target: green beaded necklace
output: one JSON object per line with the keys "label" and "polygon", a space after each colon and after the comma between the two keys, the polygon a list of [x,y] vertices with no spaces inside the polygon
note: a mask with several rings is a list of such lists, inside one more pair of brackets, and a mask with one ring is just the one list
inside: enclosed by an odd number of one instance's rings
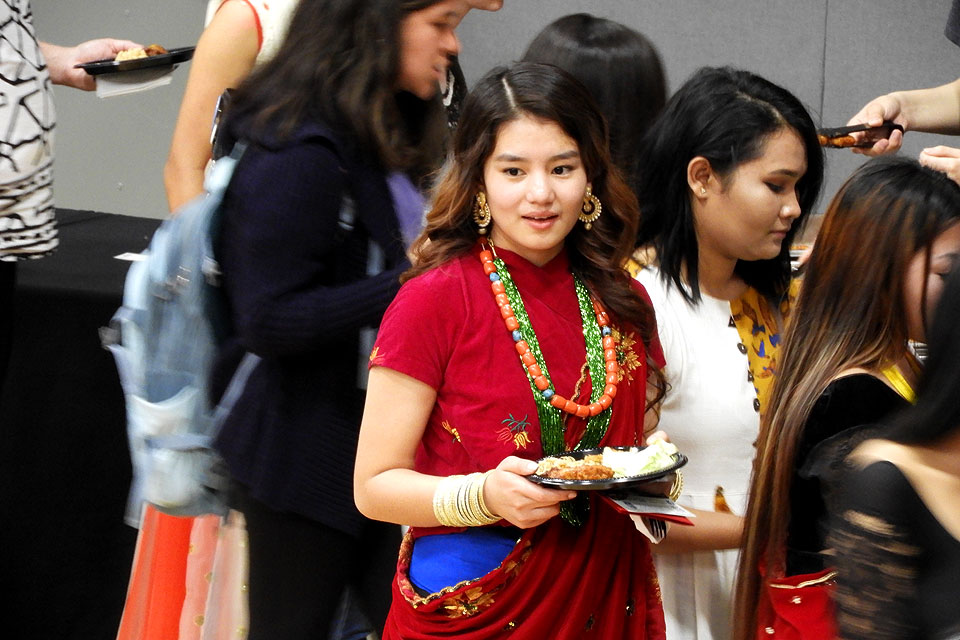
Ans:
{"label": "green beaded necklace", "polygon": [[[609,327],[599,327],[594,314],[594,308],[588,290],[578,275],[573,274],[581,317],[586,348],[586,355],[591,383],[591,403],[596,403],[604,393],[606,377],[604,350],[602,341],[604,330],[609,334]],[[549,392],[542,391],[535,385],[533,376],[524,366],[537,408],[543,451],[545,455],[555,455],[566,451],[564,413],[549,402],[553,387],[551,382]],[[518,337],[528,344],[543,375],[549,380],[550,376],[535,333],[519,292],[504,262],[494,255],[495,272],[503,284],[510,305],[519,324],[519,329],[513,332],[516,343]],[[606,432],[611,418],[611,409],[607,408],[588,419],[584,434],[573,449],[578,450],[596,448]],[[567,522],[579,526],[583,521],[590,503],[581,496],[572,503],[562,503],[561,515]]]}

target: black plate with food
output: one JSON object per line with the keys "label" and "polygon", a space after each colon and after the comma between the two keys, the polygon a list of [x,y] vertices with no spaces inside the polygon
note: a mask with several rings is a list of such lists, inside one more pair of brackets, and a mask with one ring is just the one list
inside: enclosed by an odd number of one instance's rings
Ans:
{"label": "black plate with food", "polygon": [[566,452],[553,456],[548,456],[538,461],[538,473],[526,477],[532,481],[545,487],[573,490],[602,490],[632,488],[645,484],[655,484],[657,480],[661,479],[685,465],[687,461],[687,457],[681,453],[677,452],[670,455],[671,462],[667,465],[636,475],[617,476],[597,479],[573,479],[550,477],[540,474],[545,462],[567,457],[572,458],[579,463],[584,462],[588,456],[602,456],[604,449],[610,449],[619,452],[641,451],[647,447],[638,447],[620,446]]}
{"label": "black plate with food", "polygon": [[76,68],[81,68],[91,75],[95,75],[140,70],[173,65],[190,60],[193,56],[195,47],[191,46],[168,50],[166,53],[140,58],[118,61],[109,59],[75,65]]}

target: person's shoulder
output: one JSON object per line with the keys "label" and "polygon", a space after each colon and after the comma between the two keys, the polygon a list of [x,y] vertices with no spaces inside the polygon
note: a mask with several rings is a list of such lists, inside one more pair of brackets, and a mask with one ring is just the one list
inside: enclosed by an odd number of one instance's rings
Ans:
{"label": "person's shoulder", "polygon": [[[466,321],[470,316],[467,309],[465,276],[461,259],[454,259],[408,280],[403,284],[384,315],[377,338],[378,343],[417,343],[420,353],[416,358],[425,357],[433,353],[442,362],[466,326]],[[403,350],[392,349],[393,357],[397,357]]]}
{"label": "person's shoulder", "polygon": [[[349,146],[344,135],[338,132],[335,127],[317,119],[308,119],[298,123],[288,130],[283,130],[274,122],[263,125],[256,122],[256,113],[244,112],[232,117],[228,115],[226,125],[230,139],[234,141],[246,141],[252,143],[250,147],[258,147],[263,150],[275,152],[307,146],[318,146],[328,148],[342,156],[349,152]],[[256,129],[256,133],[251,135],[252,129]]]}
{"label": "person's shoulder", "polygon": [[259,27],[259,22],[255,7],[246,0],[224,0],[217,5],[209,7],[207,17],[205,21],[206,29],[213,33],[218,32],[225,36],[235,36],[239,34],[250,33],[257,34]]}
{"label": "person's shoulder", "polygon": [[[906,403],[898,394],[881,380],[869,373],[863,372],[842,376],[831,381],[816,400],[810,412],[807,428],[811,433],[819,433],[824,429],[831,434],[841,432],[846,429],[879,422]],[[821,433],[819,439],[827,436]]]}
{"label": "person's shoulder", "polygon": [[662,277],[660,270],[655,266],[650,263],[641,267],[635,274],[633,280],[642,287],[647,297],[656,303],[665,303],[668,293],[667,283]]}
{"label": "person's shoulder", "polygon": [[412,278],[403,284],[400,291],[404,297],[416,299],[419,303],[444,306],[450,304],[450,297],[454,295],[460,296],[465,286],[466,270],[464,262],[467,256],[459,256]]}
{"label": "person's shoulder", "polygon": [[631,279],[630,284],[631,288],[646,304],[649,308],[655,319],[656,317],[656,307],[646,285],[643,283],[635,279]]}
{"label": "person's shoulder", "polygon": [[901,399],[897,392],[876,376],[866,371],[856,371],[836,378],[829,383],[818,399],[817,403],[823,410],[840,403],[848,407],[887,407],[900,404]]}
{"label": "person's shoulder", "polygon": [[344,177],[345,165],[341,154],[335,143],[323,137],[307,138],[288,139],[281,144],[262,144],[250,143],[237,168],[238,175],[258,175],[269,181],[278,181],[277,186],[287,187],[290,180],[302,182],[301,186],[305,188],[323,176],[322,183]]}
{"label": "person's shoulder", "polygon": [[631,278],[630,285],[633,290],[640,295],[643,299],[649,303],[651,303],[651,299],[646,284],[635,278]]}
{"label": "person's shoulder", "polygon": [[229,185],[230,209],[244,210],[266,224],[276,224],[275,215],[263,215],[267,211],[279,211],[287,219],[302,215],[316,216],[323,212],[335,212],[339,210],[342,193],[349,188],[350,180],[344,161],[333,146],[318,140],[313,142],[306,141],[277,147],[250,143],[237,165],[234,176]]}

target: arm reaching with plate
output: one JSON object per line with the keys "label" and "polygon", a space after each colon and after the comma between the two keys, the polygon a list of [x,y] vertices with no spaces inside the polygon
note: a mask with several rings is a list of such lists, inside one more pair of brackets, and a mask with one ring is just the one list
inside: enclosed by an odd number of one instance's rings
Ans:
{"label": "arm reaching with plate", "polygon": [[40,41],[39,45],[46,61],[51,81],[55,84],[68,86],[86,91],[93,91],[96,87],[96,78],[82,69],[75,68],[75,65],[106,59],[113,59],[119,52],[142,46],[131,41],[108,38],[102,38],[84,42],[72,47],[66,47]]}

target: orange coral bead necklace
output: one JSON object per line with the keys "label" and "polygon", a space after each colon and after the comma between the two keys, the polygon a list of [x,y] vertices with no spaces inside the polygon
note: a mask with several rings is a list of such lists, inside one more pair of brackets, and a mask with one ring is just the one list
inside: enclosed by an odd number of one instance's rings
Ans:
{"label": "orange coral bead necklace", "polygon": [[[490,248],[481,243],[480,259],[485,273],[489,277],[491,288],[505,325],[514,341],[516,350],[540,398],[561,411],[583,418],[593,418],[610,408],[616,395],[619,378],[619,366],[615,341],[612,335],[609,316],[601,303],[587,293],[584,285],[575,277],[578,288],[578,298],[586,297],[591,305],[596,321],[594,329],[599,328],[598,342],[602,347],[602,377],[590,375],[595,389],[602,388],[602,392],[590,404],[580,404],[557,393],[544,369],[542,358],[538,348],[532,347],[530,343],[536,341],[524,339],[520,321],[517,317],[518,312],[525,315],[519,295],[513,284],[513,296],[508,289],[513,283],[508,277],[501,277],[501,271],[506,272],[505,266],[496,255],[491,242]],[[584,330],[588,348],[588,360],[591,345],[586,324]],[[591,366],[591,375],[595,367]]]}

